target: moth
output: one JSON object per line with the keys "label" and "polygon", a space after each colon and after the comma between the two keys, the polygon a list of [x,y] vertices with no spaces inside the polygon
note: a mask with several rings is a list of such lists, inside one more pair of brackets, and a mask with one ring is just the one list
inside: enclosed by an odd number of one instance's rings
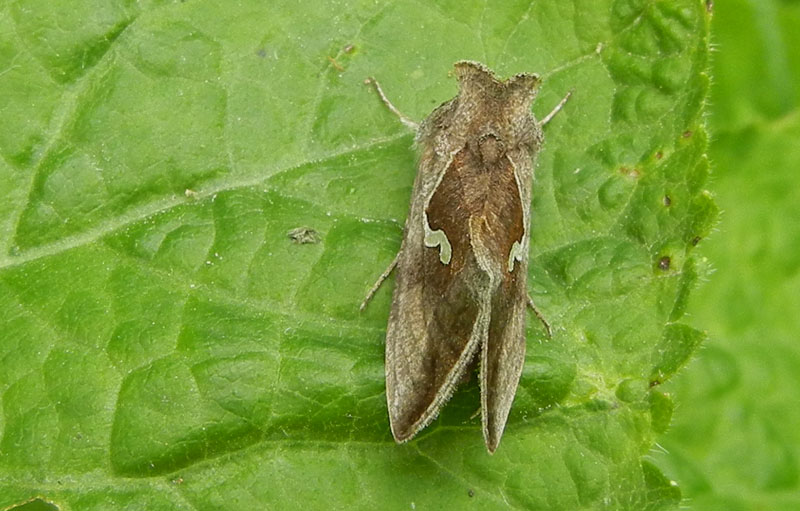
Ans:
{"label": "moth", "polygon": [[539,75],[523,73],[502,82],[483,64],[464,60],[454,64],[459,86],[458,96],[438,107],[419,125],[402,115],[389,101],[376,81],[370,78],[385,105],[415,131],[420,157],[402,244],[397,256],[366,296],[362,309],[389,273],[396,269],[396,283],[387,330],[385,362],[387,400],[392,434],[397,442],[408,441],[436,417],[461,381],[467,379],[475,364],[479,364],[482,429],[487,451],[494,453],[502,436],[524,364],[526,309],[529,305],[550,334],[550,328],[529,297],[526,285],[530,239],[532,185],[535,157],[543,141],[542,127],[564,106],[569,94],[543,119],[537,122],[530,111],[540,83]]}

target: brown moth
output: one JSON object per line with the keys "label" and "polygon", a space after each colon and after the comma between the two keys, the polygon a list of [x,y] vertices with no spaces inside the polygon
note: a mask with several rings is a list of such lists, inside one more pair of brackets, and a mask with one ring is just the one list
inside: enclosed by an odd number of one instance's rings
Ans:
{"label": "brown moth", "polygon": [[421,153],[402,244],[395,259],[369,293],[362,307],[396,266],[396,283],[386,337],[386,392],[392,433],[397,442],[405,442],[430,423],[479,359],[482,427],[487,450],[494,452],[499,444],[522,372],[526,345],[526,305],[530,305],[550,333],[550,328],[533,306],[526,288],[531,217],[530,206],[535,156],[543,140],[542,128],[563,106],[569,95],[539,123],[530,112],[540,81],[536,74],[520,74],[500,82],[488,68],[476,62],[461,61],[454,65],[459,85],[459,95],[440,106],[418,126],[403,116],[386,98],[376,81],[372,80],[386,105],[406,124],[417,130],[416,142]]}

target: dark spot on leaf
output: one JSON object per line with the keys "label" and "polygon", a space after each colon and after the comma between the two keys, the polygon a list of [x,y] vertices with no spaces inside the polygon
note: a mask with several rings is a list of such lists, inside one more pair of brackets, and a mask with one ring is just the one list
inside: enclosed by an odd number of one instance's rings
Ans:
{"label": "dark spot on leaf", "polygon": [[714,4],[713,0],[706,0],[705,4],[706,8],[706,11],[710,14],[713,12]]}
{"label": "dark spot on leaf", "polygon": [[321,238],[320,234],[314,229],[307,227],[298,227],[288,231],[287,236],[296,244],[315,244],[320,242]]}
{"label": "dark spot on leaf", "polygon": [[693,133],[691,130],[687,130],[683,132],[682,137],[684,138],[688,138],[692,137]]}
{"label": "dark spot on leaf", "polygon": [[659,160],[663,158],[663,152],[661,151],[657,151],[655,155],[655,157],[658,161]]}
{"label": "dark spot on leaf", "polygon": [[660,258],[658,265],[659,269],[663,270],[665,271],[670,269],[671,260],[669,256],[664,256]]}
{"label": "dark spot on leaf", "polygon": [[348,54],[352,53],[355,49],[355,47],[353,44],[349,44],[345,46],[342,51],[347,54]]}
{"label": "dark spot on leaf", "polygon": [[693,246],[695,246],[700,242],[702,238],[699,236],[695,236],[692,240],[691,242]]}
{"label": "dark spot on leaf", "polygon": [[470,489],[468,491],[468,496],[470,497],[474,497],[474,490]]}
{"label": "dark spot on leaf", "polygon": [[262,49],[257,50],[256,55],[262,58],[265,58],[266,56],[266,51],[264,48],[260,48]]}
{"label": "dark spot on leaf", "polygon": [[663,197],[663,204],[665,207],[669,207],[671,204],[671,199],[668,194]]}

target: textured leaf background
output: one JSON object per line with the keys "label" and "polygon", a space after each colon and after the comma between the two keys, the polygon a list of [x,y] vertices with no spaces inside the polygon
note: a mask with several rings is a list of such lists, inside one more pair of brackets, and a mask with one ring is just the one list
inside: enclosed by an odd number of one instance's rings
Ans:
{"label": "textured leaf background", "polygon": [[[708,172],[703,110],[708,84],[710,6],[699,0],[601,0],[566,2],[406,1],[220,2],[0,0],[0,464],[0,509],[425,509],[656,510],[677,508],[682,492],[658,466],[697,494],[705,484],[696,451],[708,444],[680,444],[682,437],[701,438],[686,422],[716,397],[678,386],[685,411],[672,435],[676,456],[651,456],[656,440],[668,427],[674,405],[661,386],[693,356],[706,326],[723,328],[719,321],[683,323],[689,292],[709,266],[692,254],[697,243],[711,232],[718,210],[705,188]],[[483,61],[503,76],[534,70],[546,79],[534,112],[541,117],[570,89],[575,93],[565,109],[548,127],[537,173],[530,292],[555,328],[552,340],[531,320],[526,368],[502,444],[494,457],[486,453],[480,433],[475,382],[458,393],[437,422],[411,443],[397,447],[390,437],[383,392],[383,340],[392,284],[388,284],[362,315],[357,304],[399,247],[415,165],[412,137],[362,82],[375,75],[401,110],[418,120],[456,93],[451,64],[462,58]],[[756,114],[737,111],[721,143],[738,152]],[[767,124],[761,132],[762,153],[781,159],[774,147],[788,126]],[[765,296],[748,294],[722,310],[758,316]],[[760,172],[766,188],[786,199],[780,225],[791,213],[790,188]],[[286,232],[301,226],[318,231],[320,243],[294,244]],[[736,212],[758,232],[775,234],[761,217]],[[789,270],[792,243],[771,251]],[[753,426],[767,443],[775,438],[766,420]],[[754,459],[763,460],[786,445],[776,441],[766,455],[753,446]],[[770,340],[752,329],[752,351]],[[788,356],[773,359],[790,379]],[[756,410],[767,405],[764,397],[748,393]],[[717,431],[720,452],[733,445]],[[733,255],[760,258],[757,247]],[[788,296],[770,298],[789,310]],[[689,378],[708,366],[704,357]],[[780,475],[762,484],[785,484]],[[721,154],[719,166],[734,172]]]}
{"label": "textured leaf background", "polygon": [[759,1],[727,0],[716,3],[712,28],[714,82],[711,91],[711,157],[714,169],[713,189],[722,212],[719,228],[702,248],[717,270],[692,298],[689,310],[692,324],[707,329],[711,340],[699,352],[698,359],[674,380],[675,401],[679,403],[670,432],[658,441],[670,453],[657,459],[670,476],[681,483],[689,508],[707,511],[774,510],[800,510],[800,240],[800,50],[800,2],[769,0]]}

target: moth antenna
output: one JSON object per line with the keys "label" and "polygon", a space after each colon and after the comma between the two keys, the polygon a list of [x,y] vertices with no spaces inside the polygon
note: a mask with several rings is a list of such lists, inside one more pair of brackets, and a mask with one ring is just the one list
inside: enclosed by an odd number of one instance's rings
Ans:
{"label": "moth antenna", "polygon": [[548,338],[552,338],[552,330],[550,325],[548,321],[544,318],[543,314],[539,311],[530,295],[527,295],[527,304],[534,314],[537,317],[544,327]]}
{"label": "moth antenna", "polygon": [[383,282],[385,281],[395,268],[398,262],[400,253],[398,252],[395,256],[393,260],[390,264],[378,278],[371,288],[362,302],[359,308],[360,311],[363,311],[366,307],[368,303],[380,287]]}
{"label": "moth antenna", "polygon": [[550,122],[553,118],[564,106],[573,93],[572,89],[567,94],[553,109],[550,113],[549,113],[539,122],[539,126],[543,126]]}
{"label": "moth antenna", "polygon": [[365,81],[368,85],[369,83],[373,84],[382,101],[391,112],[395,114],[404,125],[415,131],[419,131],[419,124],[409,118],[400,112],[391,102],[386,96],[377,80],[372,77],[368,77]]}

